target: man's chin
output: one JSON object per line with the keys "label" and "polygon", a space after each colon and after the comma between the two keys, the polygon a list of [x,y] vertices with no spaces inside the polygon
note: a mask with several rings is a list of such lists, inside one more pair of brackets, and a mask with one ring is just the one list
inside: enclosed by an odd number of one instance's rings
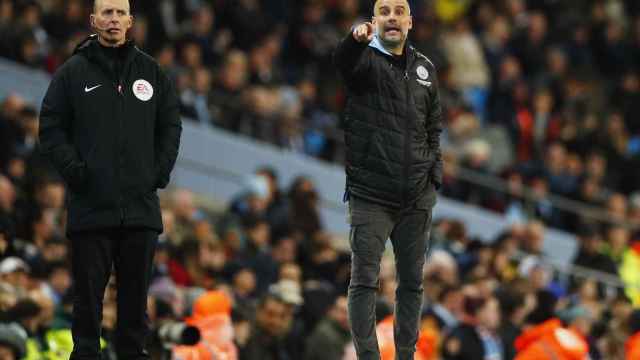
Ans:
{"label": "man's chin", "polygon": [[100,32],[99,34],[102,40],[107,43],[112,44],[117,44],[123,40],[116,36],[114,36],[106,32]]}
{"label": "man's chin", "polygon": [[382,36],[381,39],[382,42],[385,47],[394,48],[400,45],[403,41],[402,37],[393,37],[389,38],[389,37]]}

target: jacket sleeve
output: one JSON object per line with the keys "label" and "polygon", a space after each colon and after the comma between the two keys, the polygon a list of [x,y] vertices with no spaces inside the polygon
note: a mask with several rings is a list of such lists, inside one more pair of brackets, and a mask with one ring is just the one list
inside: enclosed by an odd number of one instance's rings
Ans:
{"label": "jacket sleeve", "polygon": [[70,139],[71,127],[73,112],[72,106],[69,100],[70,96],[66,71],[66,67],[62,67],[54,75],[43,100],[40,116],[39,135],[40,151],[43,156],[50,161],[63,178],[69,187],[76,190],[80,189],[86,183],[86,164],[81,158],[75,146]]}
{"label": "jacket sleeve", "polygon": [[165,188],[168,184],[170,180],[170,174],[175,164],[179,150],[182,127],[179,111],[178,97],[172,83],[168,78],[165,73],[160,70],[159,79],[161,92],[159,99],[159,105],[157,109],[155,133],[155,162],[156,188]]}
{"label": "jacket sleeve", "polygon": [[348,35],[339,43],[334,53],[334,61],[342,76],[348,84],[354,81],[359,75],[367,72],[368,64],[364,51],[368,45],[367,43],[362,43],[355,40],[351,30]]}
{"label": "jacket sleeve", "polygon": [[430,104],[428,104],[429,113],[427,121],[427,140],[430,153],[434,154],[434,163],[431,169],[430,177],[436,189],[439,189],[442,183],[443,171],[443,164],[440,143],[440,135],[443,130],[442,111],[439,93],[439,84],[434,66],[432,66],[432,85],[431,89],[432,93],[430,97]]}

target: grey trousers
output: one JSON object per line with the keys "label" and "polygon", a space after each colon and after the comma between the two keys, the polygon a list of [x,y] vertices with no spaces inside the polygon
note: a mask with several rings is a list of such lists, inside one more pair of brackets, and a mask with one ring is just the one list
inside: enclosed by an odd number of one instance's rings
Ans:
{"label": "grey trousers", "polygon": [[375,329],[376,325],[375,308],[381,258],[385,249],[385,243],[389,237],[393,246],[398,284],[396,291],[396,304],[394,314],[394,336],[396,352],[396,360],[413,360],[418,336],[420,317],[423,295],[422,274],[429,246],[429,235],[431,223],[432,205],[425,205],[403,210],[395,210],[351,196],[349,201],[350,243],[352,254],[351,278],[348,293],[348,309],[351,331],[357,355],[359,360],[379,360],[380,356]]}

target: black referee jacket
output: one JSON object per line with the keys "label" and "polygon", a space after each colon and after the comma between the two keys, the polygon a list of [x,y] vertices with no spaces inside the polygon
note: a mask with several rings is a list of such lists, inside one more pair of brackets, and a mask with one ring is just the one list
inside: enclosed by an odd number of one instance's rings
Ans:
{"label": "black referee jacket", "polygon": [[166,186],[177,157],[182,127],[178,110],[178,100],[174,88],[155,60],[129,42],[124,45],[121,71],[115,71],[94,34],[78,45],[72,57],[56,71],[43,101],[40,119],[39,139],[41,152],[54,165],[68,185],[68,232],[118,227],[143,227],[161,231],[162,223],[156,190]]}

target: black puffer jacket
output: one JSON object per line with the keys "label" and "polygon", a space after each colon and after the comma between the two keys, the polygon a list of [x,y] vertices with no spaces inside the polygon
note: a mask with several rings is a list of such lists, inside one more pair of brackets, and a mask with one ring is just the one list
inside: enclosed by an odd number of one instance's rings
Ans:
{"label": "black puffer jacket", "polygon": [[406,64],[402,67],[397,66],[390,55],[384,53],[382,48],[357,42],[350,33],[339,45],[335,54],[335,61],[345,81],[347,90],[347,102],[343,117],[347,155],[346,173],[348,194],[359,197],[394,208],[403,208],[424,201],[433,204],[435,197],[434,184],[437,189],[442,182],[442,164],[439,140],[442,127],[440,106],[434,65],[424,56],[409,45],[405,46]]}
{"label": "black puffer jacket", "polygon": [[178,153],[181,129],[177,97],[171,83],[154,60],[128,42],[120,52],[120,61],[116,62],[105,54],[96,37],[92,36],[79,45],[74,54],[55,74],[43,101],[40,119],[40,143],[42,152],[60,173],[68,185],[68,232],[114,227],[144,227],[162,231],[162,223],[156,190],[166,186]]}

